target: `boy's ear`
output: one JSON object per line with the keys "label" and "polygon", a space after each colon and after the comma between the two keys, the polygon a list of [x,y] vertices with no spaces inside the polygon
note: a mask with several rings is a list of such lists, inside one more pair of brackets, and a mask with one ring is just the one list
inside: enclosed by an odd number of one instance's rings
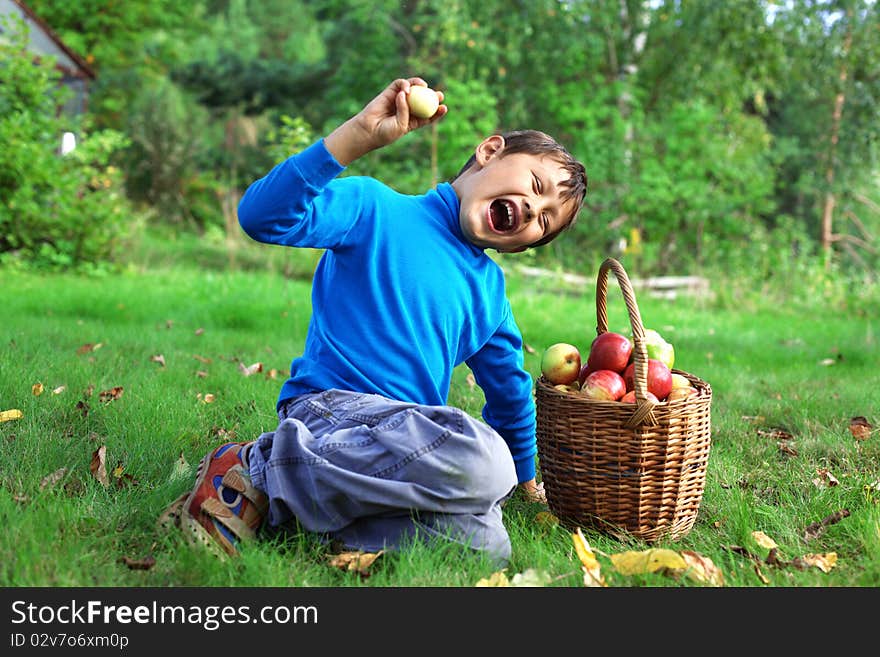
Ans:
{"label": "boy's ear", "polygon": [[490,160],[498,155],[503,149],[505,145],[504,137],[500,135],[492,135],[481,142],[477,147],[475,153],[477,163],[482,167]]}

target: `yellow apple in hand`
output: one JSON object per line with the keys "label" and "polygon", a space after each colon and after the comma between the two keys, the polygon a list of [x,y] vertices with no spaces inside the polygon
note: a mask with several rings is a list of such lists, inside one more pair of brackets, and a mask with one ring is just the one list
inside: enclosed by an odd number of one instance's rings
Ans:
{"label": "yellow apple in hand", "polygon": [[436,112],[439,106],[439,95],[433,90],[426,86],[418,85],[411,85],[407,99],[411,114],[419,118],[427,119],[433,116]]}

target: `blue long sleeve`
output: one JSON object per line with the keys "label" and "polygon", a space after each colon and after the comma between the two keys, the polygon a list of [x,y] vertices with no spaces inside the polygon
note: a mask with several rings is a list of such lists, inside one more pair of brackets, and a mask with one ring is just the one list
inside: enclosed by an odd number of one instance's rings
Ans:
{"label": "blue long sleeve", "polygon": [[369,177],[339,175],[344,170],[320,141],[286,160],[248,188],[239,205],[239,221],[244,231],[255,240],[272,244],[325,249],[312,280],[312,312],[304,352],[292,361],[290,377],[282,386],[277,403],[306,392],[336,388],[380,394],[395,399],[433,405],[446,404],[454,368],[467,361],[487,399],[482,418],[503,436],[510,448],[520,482],[535,477],[535,427],[531,377],[523,368],[521,335],[511,315],[502,270],[485,252],[465,239],[458,224],[459,201],[452,186],[445,182],[421,196],[404,195]]}

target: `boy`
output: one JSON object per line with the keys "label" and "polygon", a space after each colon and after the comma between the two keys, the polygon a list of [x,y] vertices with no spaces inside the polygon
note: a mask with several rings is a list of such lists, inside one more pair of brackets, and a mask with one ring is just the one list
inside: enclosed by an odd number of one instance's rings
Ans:
{"label": "boy", "polygon": [[[178,500],[179,522],[196,539],[235,555],[240,540],[253,537],[266,517],[271,527],[295,520],[299,526],[352,548],[373,552],[398,547],[411,538],[453,540],[504,564],[512,552],[500,507],[518,484],[534,499],[543,500],[543,491],[535,480],[535,415],[531,377],[523,368],[522,339],[506,297],[502,270],[484,251],[516,252],[547,243],[573,222],[583,202],[587,181],[584,167],[550,137],[534,130],[487,137],[455,179],[419,196],[402,195],[370,177],[337,177],[354,160],[444,116],[448,110],[442,103],[432,118],[422,120],[410,114],[406,98],[411,85],[426,85],[422,78],[396,79],[363,109],[324,138],[281,163],[249,187],[238,206],[242,230],[259,242],[326,250],[313,276],[312,313],[304,353],[294,360],[278,399],[279,427],[250,443],[225,444],[201,460],[195,490]],[[466,361],[486,397],[482,422],[446,404],[453,368]]]}

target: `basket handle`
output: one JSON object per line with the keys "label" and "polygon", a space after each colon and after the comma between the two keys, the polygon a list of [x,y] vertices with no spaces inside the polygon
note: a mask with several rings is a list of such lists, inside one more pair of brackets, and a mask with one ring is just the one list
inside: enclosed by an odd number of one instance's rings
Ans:
{"label": "basket handle", "polygon": [[600,267],[596,287],[597,335],[607,332],[608,328],[606,305],[608,274],[609,270],[613,271],[620,287],[628,312],[633,334],[634,387],[636,400],[636,409],[626,425],[631,427],[644,423],[652,426],[657,424],[652,410],[656,404],[647,398],[647,354],[644,328],[632,286],[624,268],[618,261],[612,258],[607,258]]}

